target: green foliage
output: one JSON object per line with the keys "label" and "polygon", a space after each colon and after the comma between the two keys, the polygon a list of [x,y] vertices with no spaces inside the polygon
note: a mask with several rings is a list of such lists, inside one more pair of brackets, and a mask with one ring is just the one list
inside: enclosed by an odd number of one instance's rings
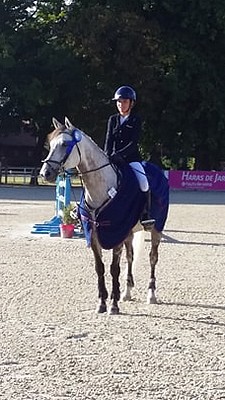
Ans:
{"label": "green foliage", "polygon": [[39,136],[39,145],[36,163],[40,163],[42,146],[46,135],[50,129],[50,122],[53,115],[61,119],[68,115],[74,124],[85,130],[102,146],[108,117],[115,109],[110,100],[115,89],[122,84],[131,84],[138,92],[138,110],[143,119],[143,135],[141,145],[141,151],[144,157],[157,157],[169,168],[183,166],[190,167],[189,157],[196,159],[195,168],[206,169],[217,169],[225,153],[225,93],[223,89],[225,85],[224,67],[225,63],[224,45],[225,41],[224,0],[203,0],[160,0],[156,1],[138,0],[123,2],[116,0],[85,0],[66,2],[62,0],[40,1],[24,1],[12,0],[0,2],[0,130],[11,132],[19,127],[23,119],[33,119]]}
{"label": "green foliage", "polygon": [[62,210],[62,214],[61,218],[63,223],[66,224],[74,224],[77,220],[73,212],[74,208],[75,207],[71,204],[68,204],[70,205],[64,207]]}

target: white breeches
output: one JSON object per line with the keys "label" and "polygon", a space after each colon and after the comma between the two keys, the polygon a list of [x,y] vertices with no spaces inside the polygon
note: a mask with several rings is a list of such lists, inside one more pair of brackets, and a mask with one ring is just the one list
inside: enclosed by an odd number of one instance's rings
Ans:
{"label": "white breeches", "polygon": [[141,191],[146,192],[149,190],[149,186],[147,178],[145,174],[145,171],[141,163],[139,162],[131,162],[129,164],[133,170],[136,176],[139,183],[139,184]]}

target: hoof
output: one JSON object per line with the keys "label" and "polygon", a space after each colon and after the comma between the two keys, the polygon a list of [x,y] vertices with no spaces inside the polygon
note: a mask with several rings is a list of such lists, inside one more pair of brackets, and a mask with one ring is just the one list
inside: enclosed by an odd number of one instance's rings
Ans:
{"label": "hoof", "polygon": [[101,314],[106,312],[107,310],[107,308],[105,304],[101,304],[97,307],[96,312],[99,314]]}
{"label": "hoof", "polygon": [[124,293],[123,295],[122,293],[121,299],[123,302],[127,301],[131,301],[131,295],[129,294]]}
{"label": "hoof", "polygon": [[112,305],[109,310],[108,314],[111,315],[118,315],[119,313],[119,307],[114,305]]}
{"label": "hoof", "polygon": [[147,300],[147,304],[157,304],[157,301],[156,297],[148,297]]}

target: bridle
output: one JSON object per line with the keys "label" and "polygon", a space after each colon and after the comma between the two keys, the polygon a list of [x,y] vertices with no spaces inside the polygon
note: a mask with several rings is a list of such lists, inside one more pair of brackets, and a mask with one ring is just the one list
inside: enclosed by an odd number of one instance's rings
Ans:
{"label": "bridle", "polygon": [[[64,133],[68,134],[72,139],[73,140],[64,141],[64,145],[66,146],[66,152],[61,161],[55,160],[48,157],[44,160],[42,162],[47,164],[48,166],[54,174],[62,174],[66,172],[63,166],[70,155],[75,145],[78,151],[79,159],[78,165],[81,163],[82,159],[81,151],[78,143],[82,140],[82,135],[80,131],[79,132],[76,128],[72,131],[65,130],[60,132],[58,136],[62,135]],[[114,169],[117,174],[118,172],[117,170],[116,172],[116,167],[108,161],[108,162],[100,166],[86,171],[80,172],[79,170],[78,175],[80,177],[81,183],[82,188],[83,186],[83,178],[82,180],[83,175],[87,175],[88,174],[102,169],[110,165]],[[92,210],[92,208],[88,204],[86,200],[85,201],[85,205],[88,210]],[[101,207],[109,201],[108,197],[103,203]],[[95,221],[91,219],[88,219],[94,223]],[[54,168],[54,165],[56,165],[56,168]]]}
{"label": "bridle", "polygon": [[[51,169],[54,172],[56,172],[52,165],[57,164],[55,165],[59,166],[58,170],[60,173],[62,169],[63,171],[63,166],[71,153],[74,147],[75,146],[76,146],[78,153],[79,157],[79,161],[78,165],[80,164],[82,159],[81,156],[81,152],[79,147],[78,144],[82,137],[81,133],[75,128],[72,132],[64,131],[61,132],[60,135],[64,133],[69,134],[72,138],[72,140],[68,141],[67,140],[66,149],[66,153],[62,160],[60,161],[49,158],[48,157],[42,161],[42,163],[46,163]],[[77,173],[79,174],[77,175],[82,177],[82,176],[92,172],[94,172],[104,168],[112,164],[109,162],[105,164],[101,166],[87,171]]]}

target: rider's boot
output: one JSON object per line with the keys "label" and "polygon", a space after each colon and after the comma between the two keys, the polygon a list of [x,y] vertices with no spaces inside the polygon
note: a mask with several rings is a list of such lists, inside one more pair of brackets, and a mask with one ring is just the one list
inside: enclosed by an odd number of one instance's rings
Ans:
{"label": "rider's boot", "polygon": [[149,217],[151,208],[151,192],[149,189],[146,193],[145,191],[146,200],[145,207],[140,221],[145,231],[151,231],[154,225],[155,221],[154,219],[150,219]]}

